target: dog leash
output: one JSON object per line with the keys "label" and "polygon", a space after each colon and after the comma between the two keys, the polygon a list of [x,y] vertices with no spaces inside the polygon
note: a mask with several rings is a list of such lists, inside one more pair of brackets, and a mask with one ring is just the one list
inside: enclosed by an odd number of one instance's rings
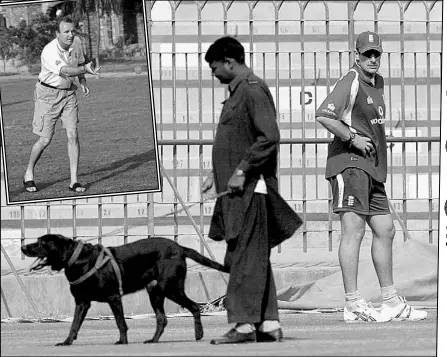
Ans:
{"label": "dog leash", "polygon": [[[163,215],[154,217],[154,219],[164,218],[176,214],[183,212],[194,206],[198,205],[198,204],[213,200],[227,195],[231,193],[231,191],[227,190],[213,196],[203,201],[196,202],[189,205],[185,207],[168,213]],[[112,231],[105,234],[100,237],[94,237],[83,239],[83,240],[87,242],[97,240],[98,238],[102,238],[112,236],[123,231],[123,228],[119,228],[117,229]],[[134,226],[128,226],[128,228],[132,228]]]}
{"label": "dog leash", "polygon": [[[206,200],[193,203],[187,206],[160,216],[154,217],[154,219],[164,218],[176,214],[183,212],[190,208],[199,204],[202,203],[216,199],[227,195],[231,193],[229,190],[222,192],[207,199]],[[101,238],[112,236],[123,231],[123,228],[119,228],[115,230],[101,236]],[[84,239],[84,241],[93,241],[99,238],[100,237],[94,237],[90,238]],[[128,226],[129,229],[133,226]]]}
{"label": "dog leash", "polygon": [[177,214],[185,211],[192,207],[193,207],[201,203],[203,203],[207,201],[217,199],[225,196],[231,193],[231,191],[227,190],[228,191],[224,191],[207,199],[208,200],[196,202],[181,208],[172,212],[170,212],[161,216],[153,217],[156,218],[163,218],[167,217],[171,215]]}

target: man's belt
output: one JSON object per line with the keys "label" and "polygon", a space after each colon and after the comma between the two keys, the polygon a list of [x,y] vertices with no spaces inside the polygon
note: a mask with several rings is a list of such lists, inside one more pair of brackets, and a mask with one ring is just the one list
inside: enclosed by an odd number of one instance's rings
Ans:
{"label": "man's belt", "polygon": [[54,89],[59,90],[70,90],[70,88],[58,88],[50,85],[39,80],[38,82],[43,86]]}

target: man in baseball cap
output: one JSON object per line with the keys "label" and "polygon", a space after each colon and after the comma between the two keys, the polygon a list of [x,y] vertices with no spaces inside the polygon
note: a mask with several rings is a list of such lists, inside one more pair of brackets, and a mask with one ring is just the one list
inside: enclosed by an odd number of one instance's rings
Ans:
{"label": "man in baseball cap", "polygon": [[382,42],[380,37],[377,33],[369,31],[365,31],[360,34],[357,39],[356,44],[356,48],[359,53],[362,54],[369,50],[377,50],[381,55],[383,51],[382,46]]}
{"label": "man in baseball cap", "polygon": [[[334,88],[316,111],[316,120],[334,135],[334,140],[329,144],[325,176],[331,185],[333,200],[333,212],[339,214],[341,225],[341,238],[338,254],[345,294],[344,322],[366,322],[377,323],[398,320],[416,321],[427,319],[427,312],[413,308],[398,293],[394,284],[392,252],[395,229],[385,186],[387,175],[387,147],[385,126],[389,124],[386,111],[384,92],[384,79],[378,72],[383,51],[380,37],[376,32],[366,31],[359,35],[356,42],[355,63],[337,82]],[[371,254],[379,284],[382,300],[382,308],[378,310],[363,298],[357,284],[360,247],[365,233],[366,223],[373,232],[371,247]]]}

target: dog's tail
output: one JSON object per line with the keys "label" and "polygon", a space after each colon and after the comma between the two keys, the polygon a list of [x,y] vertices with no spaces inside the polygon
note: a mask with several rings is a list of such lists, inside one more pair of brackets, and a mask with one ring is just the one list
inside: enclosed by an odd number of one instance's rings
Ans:
{"label": "dog's tail", "polygon": [[186,247],[182,246],[185,256],[191,259],[200,264],[220,271],[229,273],[229,268],[228,268],[223,265],[204,256],[196,251],[196,250]]}

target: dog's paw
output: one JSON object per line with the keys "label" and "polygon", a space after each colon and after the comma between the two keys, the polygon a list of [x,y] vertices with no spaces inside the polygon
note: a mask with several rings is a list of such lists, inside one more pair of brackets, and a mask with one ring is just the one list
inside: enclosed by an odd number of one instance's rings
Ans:
{"label": "dog's paw", "polygon": [[54,346],[67,346],[72,345],[72,343],[73,341],[69,339],[66,339],[64,342],[58,343]]}

